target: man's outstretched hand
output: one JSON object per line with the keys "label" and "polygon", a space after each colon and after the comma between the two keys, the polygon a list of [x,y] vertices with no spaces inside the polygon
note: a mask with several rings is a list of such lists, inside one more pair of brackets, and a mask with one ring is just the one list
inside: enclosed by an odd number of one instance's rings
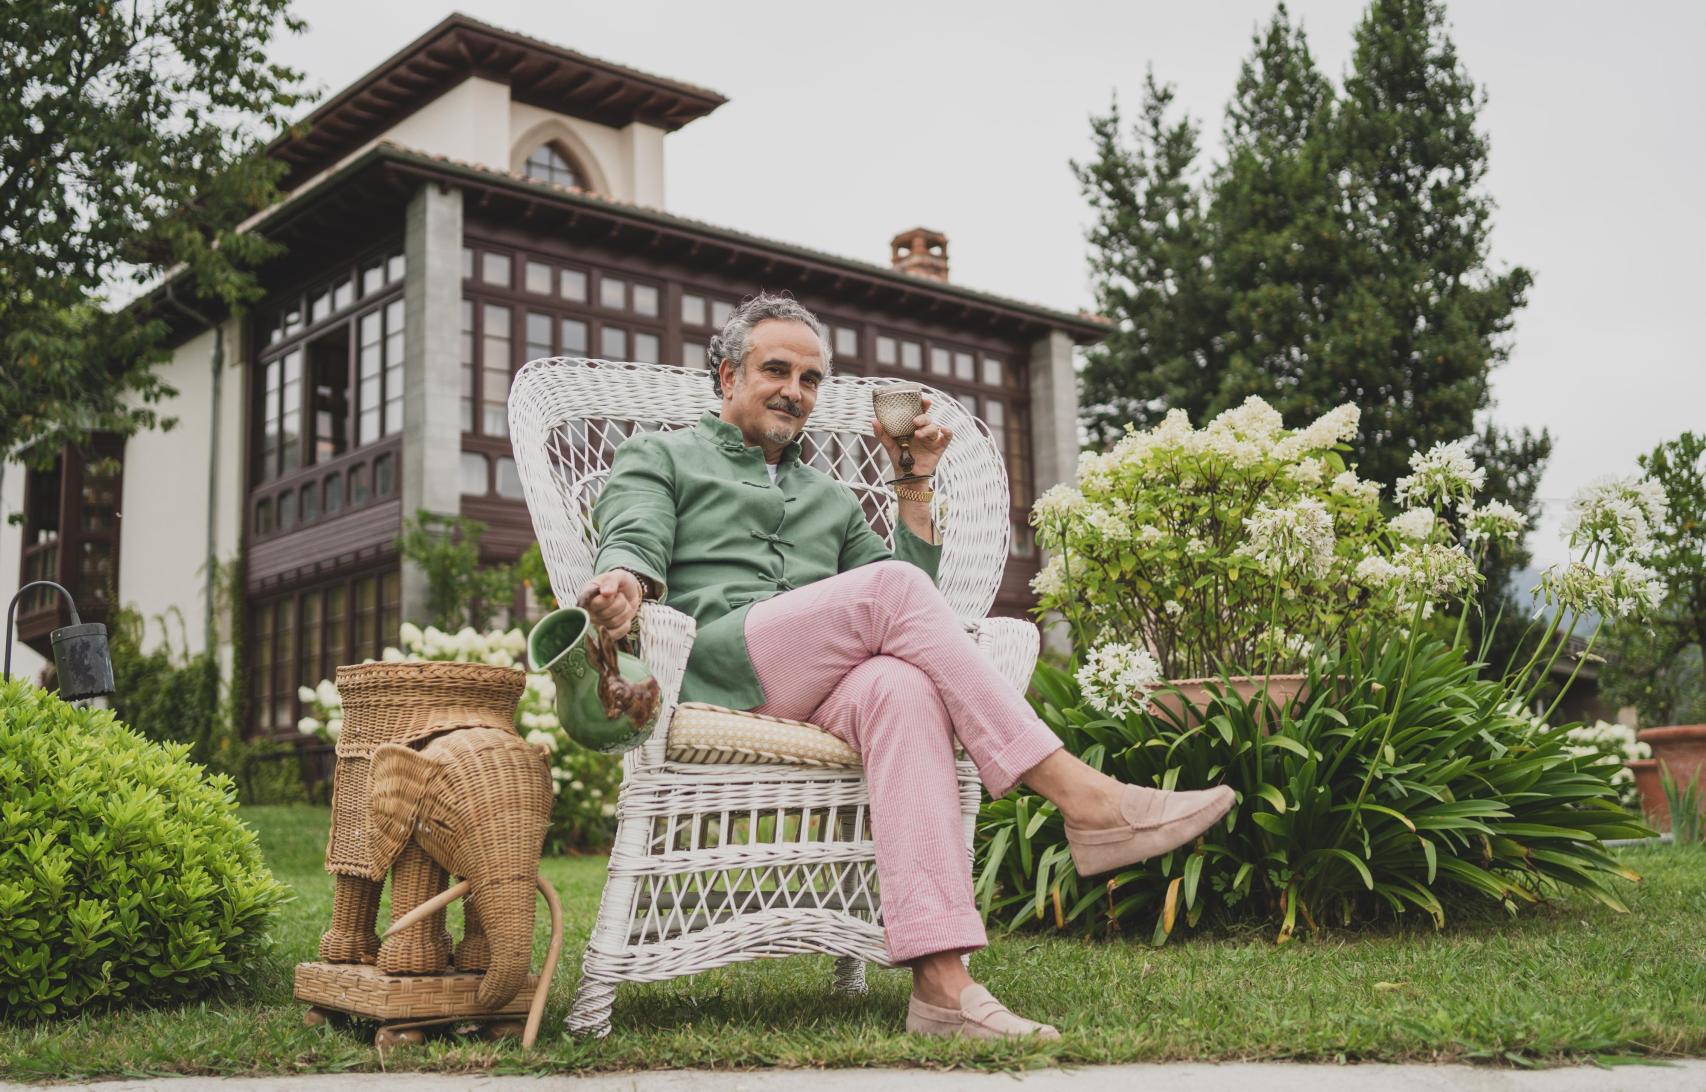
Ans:
{"label": "man's outstretched hand", "polygon": [[608,632],[613,638],[620,639],[626,636],[638,611],[642,597],[640,585],[633,573],[623,569],[612,569],[586,582],[577,594],[576,603],[587,611],[593,623]]}

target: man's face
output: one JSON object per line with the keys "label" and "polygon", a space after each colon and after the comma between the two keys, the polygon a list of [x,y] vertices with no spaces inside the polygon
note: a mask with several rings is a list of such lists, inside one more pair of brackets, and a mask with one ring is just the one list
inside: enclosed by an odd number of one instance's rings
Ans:
{"label": "man's face", "polygon": [[802,432],[824,374],[820,342],[807,324],[793,320],[765,320],[751,328],[745,365],[739,370],[728,360],[721,362],[719,375],[723,394],[721,419],[740,428],[748,444],[762,447],[771,461]]}

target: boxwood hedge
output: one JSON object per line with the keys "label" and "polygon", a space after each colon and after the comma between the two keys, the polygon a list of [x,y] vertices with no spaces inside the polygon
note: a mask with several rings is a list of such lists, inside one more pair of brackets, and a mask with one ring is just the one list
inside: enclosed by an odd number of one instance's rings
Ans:
{"label": "boxwood hedge", "polygon": [[12,1019],[28,1020],[121,1002],[155,1003],[187,998],[236,980],[266,947],[266,926],[288,891],[266,870],[255,834],[238,819],[233,783],[188,761],[186,745],[151,742],[123,725],[109,711],[79,708],[24,682],[0,680],[0,1008]]}

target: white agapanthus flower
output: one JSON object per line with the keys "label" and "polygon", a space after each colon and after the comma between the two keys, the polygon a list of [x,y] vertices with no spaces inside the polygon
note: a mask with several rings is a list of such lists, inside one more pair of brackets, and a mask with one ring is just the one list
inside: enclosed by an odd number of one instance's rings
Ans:
{"label": "white agapanthus flower", "polygon": [[1446,443],[1437,443],[1427,451],[1412,454],[1410,461],[1412,473],[1398,480],[1394,494],[1399,503],[1410,506],[1428,505],[1438,511],[1469,505],[1485,483],[1486,471],[1475,464],[1470,452],[1470,440],[1460,439]]}
{"label": "white agapanthus flower", "polygon": [[1143,706],[1162,680],[1159,663],[1148,651],[1128,645],[1111,643],[1091,649],[1075,676],[1088,703],[1113,717],[1123,717]]}
{"label": "white agapanthus flower", "polygon": [[527,733],[525,740],[528,744],[541,748],[551,753],[556,753],[559,747],[558,739],[554,733],[542,730],[534,730]]}
{"label": "white agapanthus flower", "polygon": [[407,660],[407,656],[398,648],[388,646],[382,652],[381,660],[384,662],[402,662]]}
{"label": "white agapanthus flower", "polygon": [[423,641],[424,637],[422,630],[415,624],[408,622],[403,622],[399,629],[399,641],[401,645],[412,649],[419,648]]}
{"label": "white agapanthus flower", "polygon": [[325,727],[326,733],[329,739],[335,742],[340,737],[344,722],[342,718],[331,718],[326,723]]}
{"label": "white agapanthus flower", "polygon": [[1436,516],[1431,508],[1412,508],[1391,519],[1388,523],[1388,528],[1399,537],[1418,542],[1425,542],[1432,536],[1437,522]]}
{"label": "white agapanthus flower", "polygon": [[328,709],[341,708],[342,704],[341,696],[331,679],[320,680],[315,690],[316,699],[321,706]]}
{"label": "white agapanthus flower", "polygon": [[1242,520],[1248,540],[1235,551],[1254,560],[1264,571],[1275,574],[1299,571],[1316,578],[1324,574],[1331,567],[1336,539],[1330,514],[1317,499],[1305,497],[1283,506],[1258,505],[1253,515]]}
{"label": "white agapanthus flower", "polygon": [[1663,603],[1665,586],[1652,569],[1625,557],[1601,570],[1580,561],[1554,566],[1543,573],[1538,594],[1572,612],[1594,611],[1609,621],[1646,615]]}
{"label": "white agapanthus flower", "polygon": [[1620,558],[1611,564],[1609,574],[1616,596],[1614,602],[1615,617],[1642,617],[1657,609],[1665,598],[1666,587],[1654,570],[1632,559]]}
{"label": "white agapanthus flower", "polygon": [[298,693],[299,700],[304,704],[314,704],[318,699],[318,693],[316,688],[309,687],[305,686],[299,686]]}
{"label": "white agapanthus flower", "polygon": [[317,734],[321,727],[321,722],[315,718],[310,716],[305,716],[298,720],[297,727],[298,731],[302,734],[311,735]]}
{"label": "white agapanthus flower", "polygon": [[1528,528],[1528,518],[1511,505],[1502,501],[1493,500],[1467,510],[1464,515],[1465,539],[1471,542],[1502,539],[1509,541],[1517,541]]}
{"label": "white agapanthus flower", "polygon": [[1605,478],[1589,484],[1572,498],[1563,530],[1572,548],[1581,549],[1597,545],[1613,551],[1645,555],[1652,549],[1652,530],[1664,521],[1668,511],[1666,498],[1657,483],[1631,476]]}
{"label": "white agapanthus flower", "polygon": [[1401,546],[1393,556],[1392,561],[1408,602],[1421,602],[1431,605],[1434,601],[1457,597],[1472,589],[1481,577],[1474,561],[1461,546],[1436,543]]}
{"label": "white agapanthus flower", "polygon": [[1383,590],[1392,586],[1403,578],[1403,572],[1386,558],[1376,555],[1372,555],[1362,559],[1354,569],[1353,579],[1357,584],[1376,590]]}

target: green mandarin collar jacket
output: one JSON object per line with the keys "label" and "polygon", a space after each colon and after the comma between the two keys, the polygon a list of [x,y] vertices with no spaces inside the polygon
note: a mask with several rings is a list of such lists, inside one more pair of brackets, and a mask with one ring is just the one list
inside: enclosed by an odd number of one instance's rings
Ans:
{"label": "green mandarin collar jacket", "polygon": [[595,574],[623,566],[644,574],[656,584],[665,603],[696,618],[697,632],[682,685],[681,699],[747,710],[766,700],[747,650],[743,625],[750,605],[778,594],[875,561],[896,558],[916,564],[935,579],[942,547],[924,542],[900,525],[892,552],[870,526],[852,489],[799,460],[800,444],[790,443],[779,460],[776,483],[769,480],[761,447],[747,446],[739,429],[707,411],[694,429],[636,433],[620,445],[591,516],[599,544],[594,563]]}

